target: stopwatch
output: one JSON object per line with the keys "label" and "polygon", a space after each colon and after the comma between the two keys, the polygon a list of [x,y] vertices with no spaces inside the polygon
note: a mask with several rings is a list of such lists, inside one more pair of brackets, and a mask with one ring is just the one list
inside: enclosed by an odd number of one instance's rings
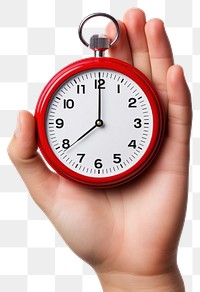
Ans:
{"label": "stopwatch", "polygon": [[[66,178],[90,187],[104,188],[109,187],[114,187],[133,179],[144,171],[154,159],[160,147],[163,137],[165,125],[164,113],[160,99],[153,85],[144,74],[131,65],[115,58],[105,57],[105,51],[115,44],[119,37],[120,31],[118,23],[111,15],[103,13],[95,13],[86,17],[79,26],[79,34],[80,40],[94,51],[94,56],[74,62],[61,70],[47,83],[40,96],[37,104],[35,114],[39,147],[43,156],[50,166],[59,174]],[[93,35],[88,44],[83,37],[83,26],[90,19],[97,16],[102,16],[111,19],[116,27],[116,38],[111,42],[106,35]]]}

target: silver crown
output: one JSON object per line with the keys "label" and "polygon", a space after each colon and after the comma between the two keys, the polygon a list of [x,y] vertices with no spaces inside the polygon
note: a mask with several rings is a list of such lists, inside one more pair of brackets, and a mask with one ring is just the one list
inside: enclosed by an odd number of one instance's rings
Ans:
{"label": "silver crown", "polygon": [[103,56],[105,50],[109,49],[110,45],[110,40],[106,35],[100,34],[95,34],[90,38],[90,42],[89,47],[95,52],[95,56]]}

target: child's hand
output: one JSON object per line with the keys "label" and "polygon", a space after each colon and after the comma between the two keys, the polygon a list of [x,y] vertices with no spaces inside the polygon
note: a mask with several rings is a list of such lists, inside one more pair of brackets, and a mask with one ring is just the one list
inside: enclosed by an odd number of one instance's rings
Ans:
{"label": "child's hand", "polygon": [[[184,220],[187,200],[188,186],[189,144],[191,122],[191,103],[190,94],[184,76],[182,68],[173,64],[173,56],[163,23],[158,18],[146,22],[144,13],[138,9],[134,9],[127,12],[124,17],[124,22],[120,22],[121,34],[120,39],[110,51],[111,56],[125,61],[132,64],[144,73],[154,84],[163,102],[168,119],[166,135],[164,142],[155,162],[141,176],[127,184],[116,188],[99,190],[87,188],[71,182],[50,171],[45,164],[37,151],[35,131],[35,121],[32,115],[25,111],[19,113],[18,126],[8,149],[9,155],[19,172],[33,198],[47,215],[66,242],[76,254],[86,261],[96,270],[105,291],[139,291],[145,288],[149,291],[163,291],[163,287],[172,291],[185,291],[177,268],[176,257],[178,243]],[[111,23],[106,30],[111,37],[116,33]]]}

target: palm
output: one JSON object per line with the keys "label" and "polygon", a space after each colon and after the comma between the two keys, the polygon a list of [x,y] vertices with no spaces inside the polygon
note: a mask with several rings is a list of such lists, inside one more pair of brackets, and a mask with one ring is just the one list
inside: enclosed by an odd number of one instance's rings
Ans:
{"label": "palm", "polygon": [[[144,175],[125,185],[114,189],[102,190],[95,190],[77,186],[68,182],[64,179],[60,178],[54,198],[55,200],[54,207],[49,215],[54,224],[65,240],[76,253],[85,260],[92,264],[103,267],[104,263],[111,262],[114,270],[123,266],[126,271],[134,271],[137,273],[148,272],[152,271],[152,267],[160,269],[163,262],[163,255],[168,261],[169,250],[173,253],[175,252],[183,221],[186,203],[187,183],[185,179],[185,174],[176,170],[176,161],[167,166],[165,162],[166,155],[169,162],[174,153],[169,154],[168,149],[170,141],[165,141],[165,144],[156,162],[146,171]],[[181,194],[174,199],[174,187],[181,184],[181,189],[175,189]],[[185,188],[185,200],[181,197],[183,188]],[[132,259],[129,254],[134,254],[135,249],[137,253]],[[142,264],[144,257],[146,259],[144,267]]]}

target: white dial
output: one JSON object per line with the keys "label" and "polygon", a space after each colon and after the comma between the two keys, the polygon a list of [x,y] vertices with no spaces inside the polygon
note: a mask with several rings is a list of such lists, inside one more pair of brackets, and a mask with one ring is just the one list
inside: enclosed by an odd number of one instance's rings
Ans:
{"label": "white dial", "polygon": [[66,166],[73,171],[82,175],[93,177],[107,177],[119,174],[127,170],[136,164],[144,154],[148,147],[152,137],[153,121],[151,108],[148,99],[140,87],[131,79],[125,75],[115,71],[104,69],[92,69],[88,71],[83,71],[64,82],[51,98],[46,115],[46,130],[48,142],[52,150],[58,159]]}

